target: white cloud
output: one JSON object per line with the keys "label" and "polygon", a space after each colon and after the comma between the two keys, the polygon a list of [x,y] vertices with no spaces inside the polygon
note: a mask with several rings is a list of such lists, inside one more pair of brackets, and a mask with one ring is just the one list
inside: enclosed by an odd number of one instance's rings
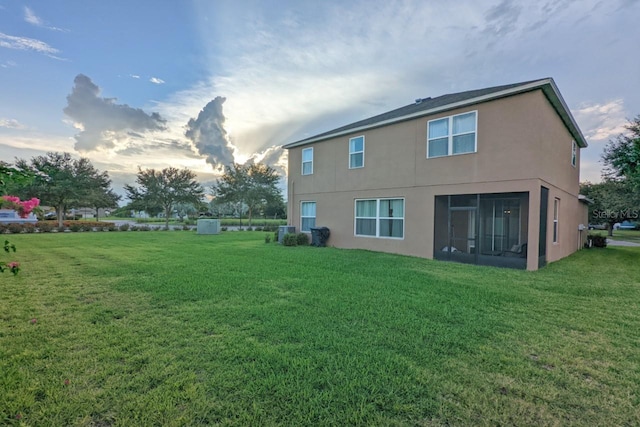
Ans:
{"label": "white cloud", "polygon": [[597,103],[584,103],[577,108],[573,113],[576,120],[579,124],[585,136],[589,143],[597,143],[608,140],[624,132],[627,121],[623,99],[616,99],[601,104]]}
{"label": "white cloud", "polygon": [[140,79],[140,76],[138,75],[132,74],[128,75],[132,78],[136,79]]}
{"label": "white cloud", "polygon": [[54,54],[60,51],[50,46],[46,43],[39,40],[25,37],[18,37],[5,34],[0,32],[0,47],[19,50],[32,50],[40,53],[49,54]]}
{"label": "white cloud", "polygon": [[131,132],[138,133],[161,131],[165,130],[165,120],[157,113],[148,114],[141,109],[133,108],[125,104],[117,104],[115,99],[100,97],[100,88],[92,82],[89,77],[79,74],[74,80],[74,86],[71,93],[67,97],[67,105],[63,110],[66,115],[74,121],[74,127],[81,131],[75,135],[76,142],[75,149],[83,152],[101,149],[121,149],[126,146],[132,137]]}
{"label": "white cloud", "polygon": [[0,127],[2,127],[12,129],[17,129],[22,130],[27,129],[27,126],[26,126],[15,119],[12,119],[0,118]]}
{"label": "white cloud", "polygon": [[149,81],[155,84],[164,84],[165,82],[165,81],[159,78],[155,77],[151,77]]}
{"label": "white cloud", "polygon": [[604,148],[609,141],[625,131],[625,126],[628,122],[626,117],[626,113],[623,99],[614,99],[603,103],[591,102],[585,102],[571,112],[575,118],[589,144],[588,148],[581,150],[581,180],[587,180],[593,182],[598,182],[601,178],[602,164],[600,159]]}
{"label": "white cloud", "polygon": [[24,10],[24,18],[26,22],[31,24],[35,26],[55,31],[65,32],[69,30],[67,30],[49,25],[46,23],[39,17],[34,13],[32,9],[25,5]]}

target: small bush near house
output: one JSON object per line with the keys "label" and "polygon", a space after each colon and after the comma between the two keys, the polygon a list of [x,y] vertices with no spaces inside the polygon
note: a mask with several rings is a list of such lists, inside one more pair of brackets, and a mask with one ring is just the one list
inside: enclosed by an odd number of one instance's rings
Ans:
{"label": "small bush near house", "polygon": [[55,226],[52,222],[48,221],[40,221],[36,223],[36,227],[38,228],[40,232],[47,233],[52,231],[55,227]]}
{"label": "small bush near house", "polygon": [[7,232],[7,225],[3,223],[0,223],[0,234],[3,234]]}
{"label": "small bush near house", "polygon": [[73,232],[78,232],[83,230],[83,226],[81,224],[77,223],[73,222],[75,223],[71,223],[68,228]]}
{"label": "small bush near house", "polygon": [[106,230],[111,231],[115,231],[117,230],[117,226],[116,228],[115,224],[111,224],[106,227],[105,226]]}
{"label": "small bush near house", "polygon": [[587,241],[588,247],[594,247],[603,248],[607,247],[606,236],[598,235],[591,235],[591,234],[587,236]]}
{"label": "small bush near house", "polygon": [[26,223],[24,224],[23,225],[23,229],[25,233],[33,233],[36,231],[36,227],[35,224],[30,223]]}
{"label": "small bush near house", "polygon": [[297,235],[294,233],[286,233],[283,237],[283,245],[286,246],[297,246]]}
{"label": "small bush near house", "polygon": [[128,231],[130,227],[130,224],[126,223],[122,224],[118,227],[119,231]]}
{"label": "small bush near house", "polygon": [[309,237],[307,233],[303,233],[301,232],[296,234],[296,239],[297,245],[302,246],[308,246],[309,244]]}
{"label": "small bush near house", "polygon": [[221,227],[221,231],[226,231],[229,229],[226,227]]}
{"label": "small bush near house", "polygon": [[12,234],[18,234],[22,232],[23,230],[22,224],[16,223],[12,223],[7,225],[7,231]]}
{"label": "small bush near house", "polygon": [[269,234],[265,234],[265,243],[267,244],[271,242],[271,235]]}
{"label": "small bush near house", "polygon": [[183,224],[182,230],[185,231],[190,231],[191,229],[191,227],[189,225],[185,224],[184,226]]}
{"label": "small bush near house", "polygon": [[273,240],[275,243],[279,243],[279,233],[280,232],[276,231],[275,230]]}
{"label": "small bush near house", "polygon": [[138,228],[139,231],[151,231],[151,227],[147,225],[143,225]]}

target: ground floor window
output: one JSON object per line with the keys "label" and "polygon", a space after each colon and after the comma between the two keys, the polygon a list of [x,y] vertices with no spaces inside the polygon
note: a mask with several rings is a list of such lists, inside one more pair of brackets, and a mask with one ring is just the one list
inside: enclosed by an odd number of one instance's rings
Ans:
{"label": "ground floor window", "polygon": [[474,194],[439,196],[435,198],[434,258],[476,264],[522,268],[526,268],[528,223],[528,193]]}
{"label": "ground floor window", "polygon": [[559,222],[559,209],[560,201],[557,197],[554,200],[553,228],[553,243],[558,243],[559,241],[559,232],[558,228]]}
{"label": "ground floor window", "polygon": [[404,238],[404,199],[397,198],[395,199],[376,199],[356,200],[355,205],[355,236],[364,236],[390,238]]}
{"label": "ground floor window", "polygon": [[306,201],[301,203],[301,232],[310,232],[312,227],[315,227],[316,217],[316,202]]}

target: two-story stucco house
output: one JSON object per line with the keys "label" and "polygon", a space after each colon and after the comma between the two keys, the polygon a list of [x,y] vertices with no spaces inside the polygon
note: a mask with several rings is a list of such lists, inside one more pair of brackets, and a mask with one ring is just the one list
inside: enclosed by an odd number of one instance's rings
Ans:
{"label": "two-story stucco house", "polygon": [[302,231],[309,231],[311,227],[327,226],[332,233],[328,245],[343,248],[358,248],[476,264],[535,269],[566,256],[581,248],[586,237],[587,208],[579,196],[580,149],[588,145],[553,80],[545,79],[421,99],[412,104],[283,146],[289,150],[288,202],[289,223]]}

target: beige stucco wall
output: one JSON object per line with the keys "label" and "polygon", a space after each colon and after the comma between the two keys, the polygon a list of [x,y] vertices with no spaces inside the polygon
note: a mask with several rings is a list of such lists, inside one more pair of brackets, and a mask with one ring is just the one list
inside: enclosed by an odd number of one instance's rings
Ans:
{"label": "beige stucco wall", "polygon": [[[540,185],[549,188],[548,239],[552,239],[554,197],[561,198],[560,243],[547,242],[547,261],[558,260],[579,248],[577,228],[583,211],[577,199],[579,184],[579,149],[576,167],[571,166],[572,137],[542,92],[538,90],[473,106],[326,140],[289,150],[289,223],[300,229],[300,201],[316,201],[316,225],[331,228],[330,245],[346,248],[359,248],[432,258],[434,233],[434,198],[438,195],[513,192],[529,191],[528,269],[537,269],[539,224]],[[477,153],[426,159],[427,121],[469,111],[477,111]],[[354,211],[356,198],[405,198],[405,232],[402,240],[354,236]],[[365,159],[363,168],[349,169],[349,137],[365,135]],[[307,147],[314,147],[313,175],[301,176],[301,150]]]}

